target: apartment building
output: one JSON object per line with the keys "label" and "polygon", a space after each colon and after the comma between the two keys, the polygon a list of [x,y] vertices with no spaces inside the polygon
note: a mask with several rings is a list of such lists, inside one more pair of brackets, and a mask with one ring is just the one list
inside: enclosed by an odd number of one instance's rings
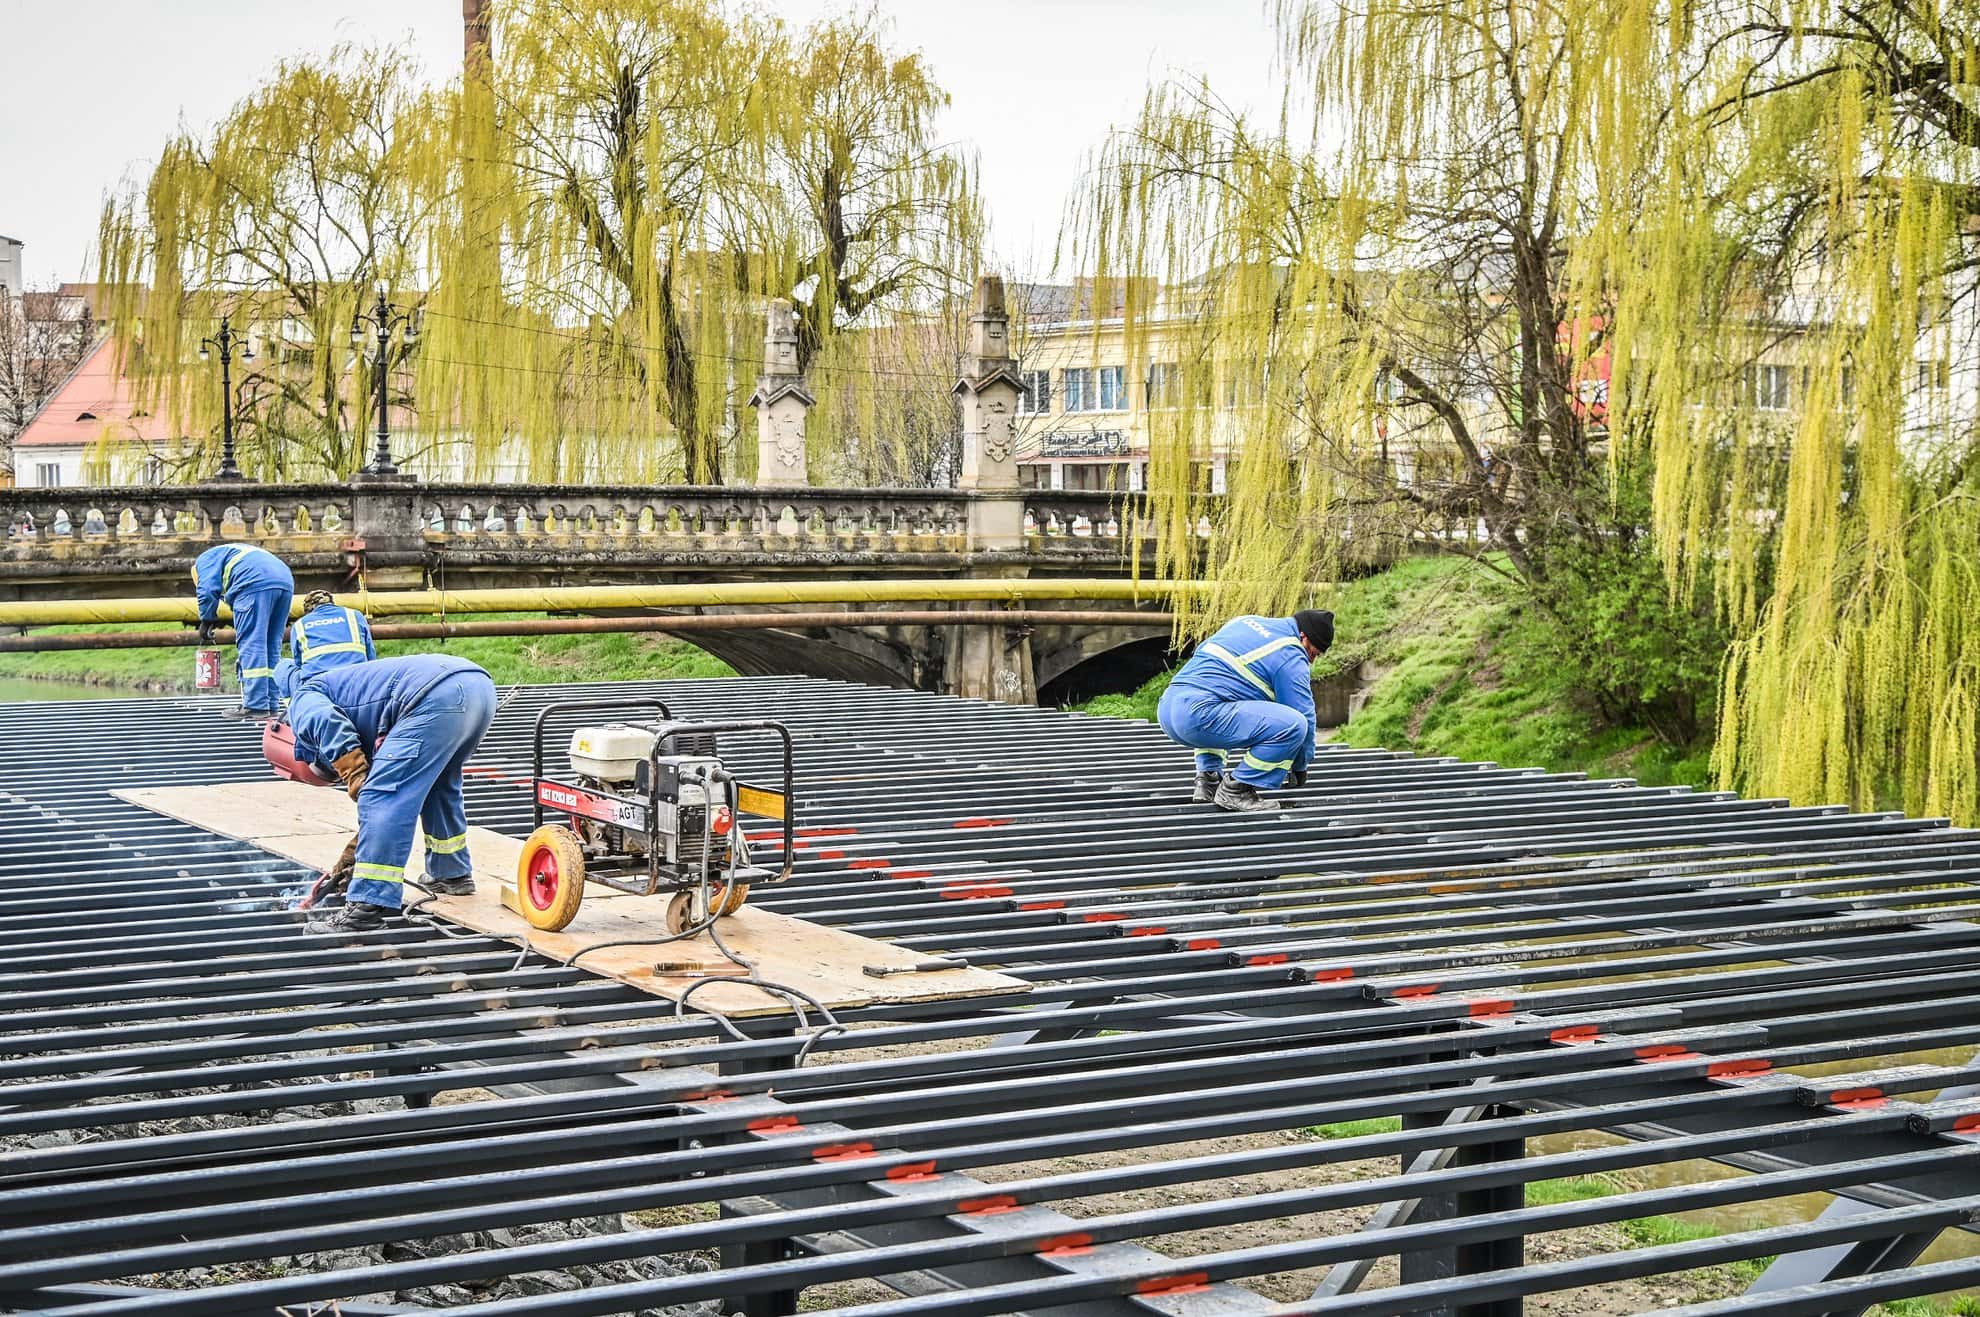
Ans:
{"label": "apartment building", "polygon": [[[1017,425],[1020,480],[1029,488],[1138,491],[1146,488],[1151,436],[1151,405],[1159,407],[1175,368],[1172,361],[1157,360],[1130,375],[1121,288],[1101,295],[1109,304],[1096,307],[1092,281],[1070,284],[1018,284],[1013,291],[1013,347],[1017,355],[1021,385]],[[1148,356],[1159,359],[1176,336],[1164,333],[1159,324],[1147,334]],[[1219,455],[1206,474],[1221,492],[1224,460]]]}

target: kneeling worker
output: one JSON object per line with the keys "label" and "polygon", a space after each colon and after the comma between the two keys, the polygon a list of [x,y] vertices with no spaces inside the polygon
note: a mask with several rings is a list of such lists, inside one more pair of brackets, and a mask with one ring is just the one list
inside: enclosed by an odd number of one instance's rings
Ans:
{"label": "kneeling worker", "polygon": [[1277,788],[1289,778],[1301,786],[1315,742],[1317,722],[1311,686],[1311,662],[1332,644],[1333,614],[1320,610],[1304,610],[1287,619],[1245,616],[1234,619],[1198,647],[1164,693],[1158,707],[1158,721],[1171,738],[1197,751],[1194,803],[1211,803],[1228,812],[1260,812],[1282,808],[1283,802],[1261,798],[1257,792]]}
{"label": "kneeling worker", "polygon": [[441,895],[466,895],[474,890],[462,793],[462,769],[493,721],[497,703],[493,680],[476,664],[447,655],[428,654],[348,664],[318,675],[298,688],[289,710],[297,757],[338,776],[359,807],[353,868],[345,905],[307,924],[311,932],[356,932],[374,930],[401,907],[405,864],[411,852],[416,824],[425,831],[425,889]]}
{"label": "kneeling worker", "polygon": [[273,717],[277,706],[276,669],[293,596],[294,582],[289,568],[275,555],[256,545],[237,543],[213,547],[198,555],[191,570],[198,604],[198,633],[201,643],[209,643],[218,621],[218,607],[223,600],[232,611],[243,705],[239,717]]}

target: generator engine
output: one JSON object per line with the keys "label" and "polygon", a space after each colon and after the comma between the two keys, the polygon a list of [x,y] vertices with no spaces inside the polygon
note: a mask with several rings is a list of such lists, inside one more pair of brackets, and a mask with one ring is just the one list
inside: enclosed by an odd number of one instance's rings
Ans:
{"label": "generator engine", "polygon": [[717,753],[713,734],[671,733],[665,724],[614,723],[575,730],[569,747],[569,762],[578,785],[614,795],[657,800],[656,816],[649,822],[624,811],[614,821],[573,814],[572,822],[588,854],[645,857],[657,846],[659,866],[683,876],[704,870],[722,870],[747,859],[734,853],[741,842],[728,801],[728,775]]}

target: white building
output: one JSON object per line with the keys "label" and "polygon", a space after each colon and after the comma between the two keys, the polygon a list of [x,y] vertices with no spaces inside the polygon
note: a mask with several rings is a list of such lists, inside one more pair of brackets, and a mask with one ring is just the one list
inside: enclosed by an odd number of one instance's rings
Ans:
{"label": "white building", "polygon": [[24,273],[23,242],[0,234],[0,294],[17,299],[25,288]]}

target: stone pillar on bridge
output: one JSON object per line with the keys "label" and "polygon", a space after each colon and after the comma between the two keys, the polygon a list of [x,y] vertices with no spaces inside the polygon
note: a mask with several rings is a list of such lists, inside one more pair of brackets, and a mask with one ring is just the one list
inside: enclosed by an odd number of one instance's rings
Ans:
{"label": "stone pillar on bridge", "polygon": [[[975,492],[968,513],[969,542],[972,553],[1016,551],[1024,547],[1024,502],[1019,485],[1014,420],[1021,387],[1010,348],[1004,284],[1000,276],[986,275],[978,280],[961,376],[954,390],[961,403],[962,457],[959,487]],[[1037,691],[1028,629],[971,626],[950,629],[949,686],[957,695],[1016,704],[1036,704]],[[1010,575],[1027,575],[1023,567],[1010,567]],[[996,574],[1000,569],[987,566],[981,574]]]}
{"label": "stone pillar on bridge", "polygon": [[349,533],[340,542],[342,557],[364,588],[378,590],[423,588],[426,583],[426,554],[425,531],[420,508],[422,497],[420,483],[409,476],[401,479],[383,478],[351,480],[352,515]]}
{"label": "stone pillar on bridge", "polygon": [[993,495],[976,501],[979,512],[972,512],[972,547],[980,549],[1014,548],[1022,546],[1022,504],[1019,488],[1014,417],[1021,388],[1015,361],[1010,354],[1004,284],[1000,276],[987,275],[978,280],[962,374],[954,390],[961,400],[962,458],[959,487]]}
{"label": "stone pillar on bridge", "polygon": [[757,409],[758,435],[757,486],[804,486],[808,484],[806,418],[815,399],[806,389],[798,364],[796,319],[791,301],[775,298],[770,304],[767,320],[764,371],[748,404]]}

